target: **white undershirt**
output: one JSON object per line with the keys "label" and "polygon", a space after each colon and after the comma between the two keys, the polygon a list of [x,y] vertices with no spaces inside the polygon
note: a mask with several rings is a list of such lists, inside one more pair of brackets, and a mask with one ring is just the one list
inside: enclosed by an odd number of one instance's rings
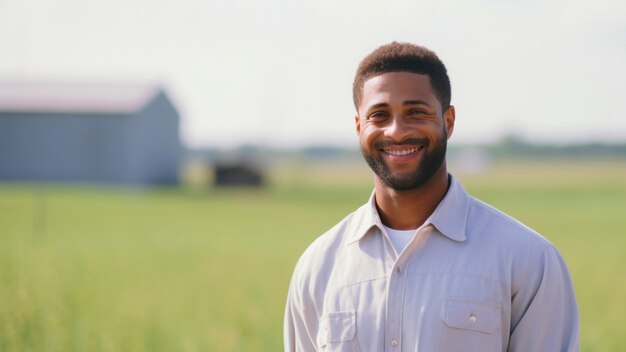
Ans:
{"label": "white undershirt", "polygon": [[390,239],[398,254],[402,252],[402,251],[408,244],[412,239],[416,232],[416,229],[410,230],[399,230],[393,229],[383,225]]}

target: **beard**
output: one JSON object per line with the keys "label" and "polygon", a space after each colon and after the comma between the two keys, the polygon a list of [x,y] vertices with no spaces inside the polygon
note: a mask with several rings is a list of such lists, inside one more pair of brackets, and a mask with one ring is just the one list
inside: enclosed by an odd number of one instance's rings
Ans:
{"label": "beard", "polygon": [[[431,152],[428,151],[430,144],[429,140],[425,138],[419,138],[407,139],[401,143],[379,142],[373,144],[373,154],[368,154],[361,144],[361,152],[365,160],[372,170],[387,187],[400,191],[416,189],[422,186],[430,180],[444,162],[447,146],[447,133],[444,129]],[[402,175],[394,174],[385,162],[380,154],[380,149],[390,145],[416,145],[422,147],[424,154],[421,161],[418,165],[415,170]]]}

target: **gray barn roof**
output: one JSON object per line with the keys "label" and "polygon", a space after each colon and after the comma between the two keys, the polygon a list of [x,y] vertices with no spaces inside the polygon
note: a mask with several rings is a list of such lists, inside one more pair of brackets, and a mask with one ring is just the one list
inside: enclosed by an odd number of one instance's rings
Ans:
{"label": "gray barn roof", "polygon": [[19,82],[0,82],[0,112],[35,112],[68,113],[113,114],[130,114],[141,109],[157,95],[162,89],[156,85],[146,85],[82,84]]}

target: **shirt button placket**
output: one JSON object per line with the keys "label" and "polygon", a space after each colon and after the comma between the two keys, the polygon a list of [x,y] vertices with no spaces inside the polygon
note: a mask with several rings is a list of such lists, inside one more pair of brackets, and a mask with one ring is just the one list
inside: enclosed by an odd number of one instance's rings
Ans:
{"label": "shirt button placket", "polygon": [[405,283],[406,276],[403,275],[402,264],[396,262],[389,280],[387,310],[387,329],[386,334],[387,338],[387,342],[385,350],[389,349],[389,351],[398,351],[400,346],[400,341],[399,337],[401,332],[403,309],[403,298],[406,281]]}
{"label": "shirt button placket", "polygon": [[391,341],[391,345],[392,347],[396,347],[398,346],[398,342],[396,338],[393,338]]}

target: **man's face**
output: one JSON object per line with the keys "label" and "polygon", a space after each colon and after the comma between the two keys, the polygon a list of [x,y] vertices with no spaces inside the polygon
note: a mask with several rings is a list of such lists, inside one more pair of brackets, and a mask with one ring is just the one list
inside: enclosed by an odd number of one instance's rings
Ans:
{"label": "man's face", "polygon": [[371,78],[364,83],[362,97],[356,118],[356,130],[359,135],[361,151],[366,161],[380,180],[388,187],[398,190],[408,190],[418,188],[428,181],[443,165],[446,151],[447,139],[452,133],[455,115],[453,106],[443,112],[440,103],[432,91],[429,77],[425,75],[405,72],[389,72]]}

